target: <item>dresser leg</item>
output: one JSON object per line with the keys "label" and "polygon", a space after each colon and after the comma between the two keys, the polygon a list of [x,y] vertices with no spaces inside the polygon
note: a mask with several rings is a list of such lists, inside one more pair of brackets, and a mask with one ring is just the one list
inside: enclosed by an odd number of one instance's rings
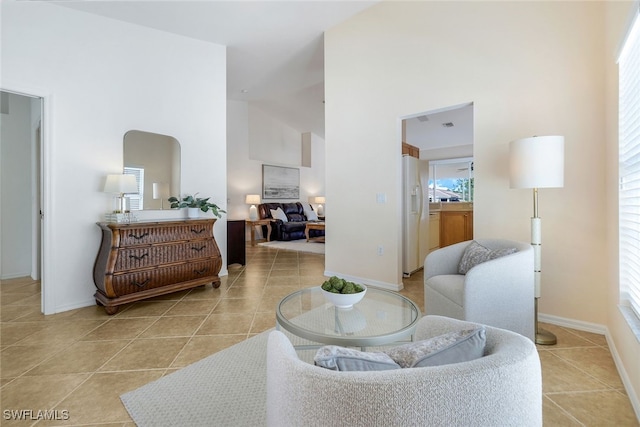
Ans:
{"label": "dresser leg", "polygon": [[213,288],[217,288],[216,289],[220,287],[221,283],[221,282],[222,281],[218,280],[213,282],[212,283]]}
{"label": "dresser leg", "polygon": [[112,315],[116,314],[119,310],[120,307],[118,306],[104,306],[105,311],[108,315]]}

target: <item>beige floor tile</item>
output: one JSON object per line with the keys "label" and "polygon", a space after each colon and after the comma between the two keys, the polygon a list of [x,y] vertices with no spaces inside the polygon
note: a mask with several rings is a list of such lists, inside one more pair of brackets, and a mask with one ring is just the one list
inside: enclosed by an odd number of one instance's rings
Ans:
{"label": "beige floor tile", "polygon": [[200,328],[196,333],[196,335],[209,335],[232,334],[246,334],[249,332],[253,319],[253,314],[239,313],[216,313],[214,312],[208,317]]}
{"label": "beige floor tile", "polygon": [[0,324],[0,341],[2,346],[14,344],[37,332],[44,330],[51,325],[41,322],[9,322]]}
{"label": "beige floor tile", "polygon": [[593,392],[565,393],[548,395],[548,398],[574,417],[585,426],[636,426],[640,425],[636,418],[628,398],[622,394],[615,391],[595,391]]}
{"label": "beige floor tile", "polygon": [[269,277],[266,283],[266,287],[275,286],[291,286],[300,287],[300,280],[299,276],[282,276],[280,277]]}
{"label": "beige floor tile", "polygon": [[282,298],[283,297],[268,295],[262,298],[258,307],[257,308],[257,313],[275,313],[276,309]]}
{"label": "beige floor tile", "polygon": [[113,318],[103,324],[82,338],[82,340],[107,340],[130,339],[135,337],[140,334],[158,320],[157,317],[145,317],[143,318]]}
{"label": "beige floor tile", "polygon": [[59,425],[72,425],[83,426],[100,423],[131,422],[131,418],[121,402],[119,395],[137,388],[159,378],[163,373],[159,370],[154,371],[116,372],[98,373],[94,374],[53,409],[67,410],[69,414],[69,419],[63,422],[41,422],[42,426]]}
{"label": "beige floor tile", "polygon": [[605,384],[573,366],[572,364],[555,356],[549,351],[539,351],[542,368],[543,388],[543,393],[558,392],[572,392],[590,390],[599,390],[607,388]]}
{"label": "beige floor tile", "polygon": [[249,298],[258,299],[262,297],[264,287],[257,287],[237,286],[233,285],[227,292],[225,298]]}
{"label": "beige floor tile", "polygon": [[87,373],[94,372],[131,342],[128,340],[110,340],[108,341],[82,341],[76,342],[58,352],[37,366],[25,373],[25,376],[36,376],[56,374]]}
{"label": "beige floor tile", "polygon": [[90,320],[78,319],[76,320],[62,320],[57,322],[53,322],[48,328],[30,335],[16,343],[20,345],[41,344],[54,343],[62,341],[74,341],[79,339],[101,326],[105,322],[100,320]]}
{"label": "beige floor tile", "polygon": [[9,384],[0,391],[2,406],[1,410],[18,410],[22,409],[47,410],[52,407],[63,399],[90,376],[89,372],[82,374],[46,375],[35,377],[21,377]]}
{"label": "beige floor tile", "polygon": [[169,367],[173,361],[188,341],[189,339],[185,337],[178,337],[176,338],[161,338],[139,339],[132,342],[103,366],[100,369],[100,371],[117,371],[134,370],[157,369]]}
{"label": "beige floor tile", "polygon": [[271,311],[273,312],[256,313],[250,331],[251,334],[256,334],[267,330],[275,327],[276,321],[275,311]]}
{"label": "beige floor tile", "polygon": [[19,346],[15,345],[4,349],[0,355],[0,376],[5,379],[10,378],[14,378],[23,374],[64,348],[65,343],[59,343],[54,346],[48,345],[31,345]]}
{"label": "beige floor tile", "polygon": [[543,399],[543,417],[544,425],[556,427],[575,427],[582,426],[582,424],[548,398],[545,396]]}
{"label": "beige floor tile", "polygon": [[207,286],[203,287],[198,287],[193,289],[185,296],[181,302],[191,300],[217,300],[221,298],[226,292],[226,288],[214,288],[211,286]]}
{"label": "beige floor tile", "polygon": [[616,367],[609,351],[601,347],[589,347],[587,348],[580,348],[560,349],[548,350],[553,354],[570,363],[577,368],[594,377],[613,388],[624,388]]}
{"label": "beige floor tile", "polygon": [[260,298],[223,298],[216,306],[213,311],[213,314],[234,313],[254,313],[260,303]]}
{"label": "beige floor tile", "polygon": [[183,316],[204,315],[208,315],[213,310],[219,299],[185,299],[178,302],[165,313],[165,316]]}
{"label": "beige floor tile", "polygon": [[3,295],[0,305],[29,305],[27,306],[39,305],[41,302],[41,298],[40,294],[24,293],[9,293]]}
{"label": "beige floor tile", "polygon": [[141,338],[164,337],[188,337],[192,336],[206,318],[205,314],[197,316],[166,316],[162,317],[144,332],[142,333]]}
{"label": "beige floor tile", "polygon": [[35,314],[39,314],[39,309],[34,306],[15,306],[8,305],[0,307],[0,322],[8,322],[13,321],[19,319],[23,319],[27,316]]}
{"label": "beige floor tile", "polygon": [[117,318],[140,317],[148,317],[161,316],[174,306],[177,302],[173,301],[157,301],[145,300],[130,304],[125,307],[117,314]]}

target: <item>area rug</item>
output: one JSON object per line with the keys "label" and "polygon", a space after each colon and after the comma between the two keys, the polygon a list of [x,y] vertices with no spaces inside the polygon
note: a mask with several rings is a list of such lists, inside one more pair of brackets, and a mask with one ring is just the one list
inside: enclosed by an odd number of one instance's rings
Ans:
{"label": "area rug", "polygon": [[[266,350],[268,334],[271,331],[266,331],[175,372],[130,392],[121,395],[122,402],[138,427],[153,426],[266,426]],[[314,358],[315,350],[298,351],[300,358],[309,362]],[[295,344],[304,344],[299,338],[286,334]]]}
{"label": "area rug", "polygon": [[311,242],[307,242],[305,239],[290,241],[279,241],[263,242],[258,244],[261,246],[265,246],[271,248],[294,251],[321,254],[325,254],[325,245],[324,243],[309,241]]}

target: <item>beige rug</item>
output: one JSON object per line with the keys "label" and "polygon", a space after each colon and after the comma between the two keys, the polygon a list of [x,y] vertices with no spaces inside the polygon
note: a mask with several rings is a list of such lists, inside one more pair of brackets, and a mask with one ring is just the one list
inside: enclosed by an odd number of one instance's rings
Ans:
{"label": "beige rug", "polygon": [[308,242],[304,239],[289,241],[279,241],[263,242],[258,244],[261,246],[265,246],[271,248],[282,250],[288,250],[292,251],[312,253],[321,254],[325,254],[325,243],[316,242],[312,241]]}
{"label": "beige rug", "polygon": [[[138,427],[163,427],[167,426],[184,427],[209,427],[214,426],[237,427],[258,427],[266,425],[266,348],[269,331],[264,332],[141,387],[120,396],[125,407]],[[315,350],[297,351],[302,360],[312,363]],[[312,344],[287,333],[294,344]]]}

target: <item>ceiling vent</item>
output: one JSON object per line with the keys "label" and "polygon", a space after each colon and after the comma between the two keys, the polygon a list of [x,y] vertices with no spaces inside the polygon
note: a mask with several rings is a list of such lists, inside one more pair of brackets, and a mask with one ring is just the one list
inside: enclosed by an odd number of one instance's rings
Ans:
{"label": "ceiling vent", "polygon": [[451,122],[445,122],[447,123],[442,123],[442,126],[448,128],[452,127],[455,125]]}
{"label": "ceiling vent", "polygon": [[421,115],[423,116],[418,116],[417,119],[421,122],[426,122],[430,119],[425,115]]}

